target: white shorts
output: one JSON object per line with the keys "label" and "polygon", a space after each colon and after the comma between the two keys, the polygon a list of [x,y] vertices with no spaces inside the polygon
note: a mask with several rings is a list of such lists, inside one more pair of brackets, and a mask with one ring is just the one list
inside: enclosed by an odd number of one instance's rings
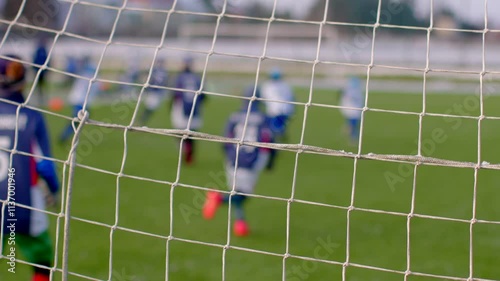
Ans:
{"label": "white shorts", "polygon": [[163,93],[153,92],[145,92],[146,95],[144,101],[145,107],[150,110],[154,110],[158,108],[161,104],[163,100],[164,96],[164,94]]}
{"label": "white shorts", "polygon": [[235,191],[241,192],[249,194],[253,194],[258,178],[261,172],[267,164],[269,159],[269,153],[263,153],[259,158],[254,168],[252,169],[242,168],[238,168],[236,172],[236,178],[235,177],[235,167],[230,164],[231,163],[226,163],[226,174],[228,186],[228,190],[232,190],[234,182],[233,180],[236,179],[236,180]]}
{"label": "white shorts", "polygon": [[[171,111],[171,119],[173,128],[182,130],[187,129],[189,118],[189,116],[185,116],[183,110],[182,106],[179,106],[174,104],[174,105]],[[192,116],[194,117],[191,119],[190,130],[197,130],[201,127],[202,123],[202,122],[201,118]]]}
{"label": "white shorts", "polygon": [[43,211],[31,210],[30,213],[30,235],[35,237],[39,235],[43,232],[47,230],[49,226],[49,222],[47,214],[43,212],[46,206],[44,193],[40,186],[35,186],[30,188],[31,204],[33,208]]}

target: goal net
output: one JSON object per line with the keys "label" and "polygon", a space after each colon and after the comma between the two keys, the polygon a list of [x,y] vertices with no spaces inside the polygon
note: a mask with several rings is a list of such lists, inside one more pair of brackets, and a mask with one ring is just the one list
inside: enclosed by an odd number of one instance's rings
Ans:
{"label": "goal net", "polygon": [[[54,161],[61,186],[56,207],[41,207],[16,203],[10,184],[0,198],[4,228],[12,209],[48,215],[53,252],[51,264],[38,264],[33,242],[15,231],[1,233],[0,280],[29,280],[33,268],[50,273],[50,280],[289,280],[500,280],[499,257],[500,211],[497,207],[500,156],[498,150],[500,53],[496,49],[500,39],[497,0],[466,1],[422,0],[394,0],[242,1],[24,0],[0,2],[4,6],[0,26],[0,58],[23,63],[26,68],[25,102],[17,103],[2,97],[0,103],[16,105],[15,135],[22,129],[21,110],[37,111],[45,118],[53,153],[49,157],[19,149],[16,138],[12,145],[0,142],[0,172],[9,171],[16,155]],[[271,143],[248,137],[252,104],[259,103],[264,114],[270,103],[292,107],[295,113],[286,121],[286,133]],[[233,171],[229,176],[224,146],[235,145],[237,160],[244,149],[271,150],[277,154],[272,169],[252,173],[246,179]],[[294,99],[274,99],[262,95],[264,84],[277,78],[292,87]],[[221,205],[213,221],[203,219],[203,207],[211,190],[228,197],[229,204]],[[234,233],[236,218],[242,220],[235,198],[246,197],[243,210],[250,234],[242,238]],[[245,116],[241,134],[233,137],[224,133],[231,114],[238,111]],[[177,81],[189,60],[201,83],[190,87]],[[188,110],[177,105],[173,93],[182,93],[192,99]],[[176,125],[174,111],[189,111],[182,126]],[[45,46],[47,56],[40,64],[34,58],[39,46]],[[256,181],[254,192],[243,192],[235,187]],[[0,116],[0,131],[9,129],[9,120]],[[78,86],[83,95],[73,97]]]}

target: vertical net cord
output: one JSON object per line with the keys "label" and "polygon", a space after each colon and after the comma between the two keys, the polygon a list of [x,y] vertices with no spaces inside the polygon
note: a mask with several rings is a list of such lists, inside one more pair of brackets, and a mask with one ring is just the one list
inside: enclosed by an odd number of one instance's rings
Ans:
{"label": "vertical net cord", "polygon": [[[12,28],[21,16],[25,6],[27,0],[23,0],[17,13],[15,17],[9,25],[1,42],[0,43],[0,49],[2,48],[8,37]],[[14,141],[13,148],[9,156],[9,167],[12,167],[13,156],[15,149],[17,145],[18,131],[18,124],[19,120],[18,119],[20,107],[23,105],[18,105],[16,112],[16,119],[15,136]],[[0,230],[0,258],[3,258],[4,243],[1,242],[4,241],[4,228],[3,219],[1,224],[2,228]],[[5,209],[8,203],[8,197],[6,197],[6,201],[2,201],[2,211],[1,209],[2,214],[1,218],[3,218],[5,213]]]}
{"label": "vertical net cord", "polygon": [[[128,145],[127,138],[129,130],[134,125],[140,105],[142,96],[149,85],[157,56],[159,51],[163,46],[170,17],[176,5],[177,0],[175,0],[172,7],[167,14],[167,16],[163,28],[160,42],[155,48],[153,58],[148,72],[148,76],[145,83],[141,88],[131,120],[128,126],[124,128],[123,139],[124,148],[123,149],[123,153],[120,170],[117,176],[116,181],[115,204],[115,221],[110,230],[110,245],[109,268],[109,280],[112,280],[113,270],[112,271],[113,263],[113,239],[114,233],[118,225],[119,221],[120,179],[124,176],[124,172],[128,151]],[[120,12],[126,8],[128,0],[124,0],[122,7],[120,8]],[[115,24],[113,28],[113,33],[116,29],[116,25],[120,14],[118,14]],[[170,235],[167,241],[167,260],[168,258],[168,242],[170,239]],[[168,272],[168,259],[166,265],[166,272]],[[168,273],[165,278],[168,279]]]}
{"label": "vertical net cord", "polygon": [[[214,53],[215,45],[217,38],[217,34],[220,24],[220,22],[224,16],[226,10],[227,4],[227,0],[224,0],[223,6],[221,12],[217,15],[217,19],[213,37],[210,50],[208,51],[206,56],[204,65],[201,76],[200,88],[196,91],[187,124],[186,132],[190,132],[191,124],[194,114],[195,109],[198,101],[199,96],[203,90],[210,56]],[[170,194],[170,230],[169,239],[167,242],[167,261],[166,266],[165,279],[168,280],[169,276],[168,272],[169,256],[169,240],[173,237],[173,233],[174,193],[175,186],[179,183],[182,163],[182,158],[184,141],[190,136],[186,135],[183,135],[180,141],[179,150],[179,155],[177,168],[176,175],[176,179],[172,186]],[[222,281],[225,278],[224,269],[222,271]],[[223,269],[224,267],[224,258],[223,260]]]}
{"label": "vertical net cord", "polygon": [[482,35],[482,68],[481,72],[479,76],[480,82],[479,94],[480,106],[480,115],[478,119],[477,145],[477,163],[474,169],[474,181],[473,192],[472,213],[472,217],[470,222],[469,237],[469,276],[467,280],[470,281],[474,280],[474,236],[473,234],[474,226],[477,222],[476,215],[477,199],[478,177],[479,170],[481,166],[481,129],[482,121],[484,118],[483,88],[484,86],[484,75],[486,74],[485,51],[485,47],[486,35],[488,31],[488,0],[484,0],[484,11],[485,15],[484,20],[484,29]]}
{"label": "vertical net cord", "polygon": [[[166,242],[165,249],[165,280],[168,281],[169,280],[170,248],[170,242],[173,237],[173,213],[174,191],[180,177],[180,166],[182,158],[182,145],[183,141],[182,138],[180,142],[178,164],[176,175],[176,179],[175,182],[171,184],[170,188],[169,197],[169,234]],[[174,12],[177,5],[177,0],[174,0],[171,9],[168,11],[166,21],[162,33],[162,37],[158,48],[155,50],[153,63],[150,68],[150,73],[147,79],[148,82],[152,74],[155,59],[160,48],[164,45],[164,41],[167,33],[168,23],[173,12]],[[143,87],[141,91],[135,111],[132,119],[131,124],[133,124],[135,118],[138,111],[140,99],[146,87]]]}
{"label": "vertical net cord", "polygon": [[[108,280],[112,280],[113,276],[113,235],[116,228],[118,224],[119,212],[119,193],[120,188],[119,181],[121,176],[123,172],[123,168],[125,163],[126,155],[127,148],[126,135],[124,137],[124,150],[120,170],[117,176],[116,180],[115,203],[115,217],[113,225],[110,228],[109,241],[109,245],[108,276]],[[102,53],[100,58],[99,65],[101,64],[105,54],[107,48],[111,43],[118,23],[121,15],[123,11],[127,6],[128,0],[124,0],[121,7],[118,9],[116,17],[107,43]],[[84,104],[86,104],[89,96],[91,84],[90,82],[88,90]],[[97,76],[99,67],[97,67],[96,71],[93,78],[95,79]],[[123,130],[126,131],[127,129]]]}
{"label": "vertical net cord", "polygon": [[243,144],[245,140],[245,135],[252,105],[253,102],[256,98],[257,88],[258,90],[259,75],[262,62],[266,57],[270,28],[272,23],[275,19],[275,15],[277,4],[277,0],[274,0],[271,15],[267,22],[266,30],[263,49],[262,54],[258,59],[257,67],[256,71],[255,82],[253,92],[248,104],[247,111],[245,118],[243,129],[239,140],[236,147],[235,163],[233,175],[233,184],[231,187],[231,191],[229,195],[228,205],[227,236],[226,240],[226,244],[223,249],[222,260],[223,265],[222,266],[222,281],[225,281],[226,264],[226,260],[227,250],[230,246],[231,236],[231,220],[232,198],[236,193],[236,178],[238,167],[239,155],[240,149]]}
{"label": "vertical net cord", "polygon": [[370,59],[370,63],[367,67],[367,73],[365,93],[365,104],[362,112],[361,113],[360,127],[358,147],[358,153],[354,159],[353,168],[352,187],[350,205],[347,210],[346,227],[346,259],[343,264],[342,273],[342,281],[347,281],[347,274],[346,272],[350,262],[350,223],[351,213],[354,209],[354,205],[356,181],[356,175],[359,158],[362,152],[362,143],[364,132],[364,124],[366,111],[368,110],[369,92],[370,73],[374,65],[374,53],[376,37],[376,31],[380,24],[380,18],[381,12],[382,0],[378,0],[378,5],[377,10],[376,21],[373,27],[371,50]]}
{"label": "vertical net cord", "polygon": [[[53,266],[51,270],[51,274],[50,279],[53,280],[54,273],[57,268],[59,260],[59,244],[61,225],[61,221],[65,216],[65,201],[67,190],[67,173],[69,169],[68,164],[70,158],[68,155],[68,159],[63,166],[61,185],[61,201],[59,214],[56,221],[56,231],[54,247],[54,262]],[[71,14],[75,6],[76,2],[72,2],[69,7],[67,15],[64,22],[61,30],[56,33],[55,37],[47,56],[44,66],[47,66],[53,53],[56,43],[61,35],[67,28]],[[27,101],[30,97],[34,93],[35,85],[38,81],[41,72],[40,68],[36,75],[35,81],[32,86]],[[63,234],[63,240],[64,238],[64,232]]]}
{"label": "vertical net cord", "polygon": [[[312,101],[314,89],[314,82],[316,66],[319,64],[319,60],[321,48],[323,29],[325,25],[327,20],[329,0],[325,0],[325,7],[323,15],[323,20],[319,22],[318,39],[315,59],[312,66],[311,75],[311,79],[309,89],[308,102],[304,106],[304,115],[303,119],[300,139],[299,143],[299,147],[304,146],[305,132],[307,123],[307,119],[309,108],[312,104]],[[295,154],[294,169],[292,180],[291,192],[290,197],[287,201],[286,217],[286,228],[285,249],[285,253],[283,257],[282,266],[282,281],[286,281],[286,261],[290,254],[290,232],[291,210],[291,205],[294,200],[297,180],[298,163],[301,152],[303,152],[299,148]]]}
{"label": "vertical net cord", "polygon": [[[430,0],[430,21],[429,26],[426,33],[426,65],[423,74],[422,103],[422,111],[419,115],[418,140],[417,147],[417,156],[422,156],[422,152],[423,124],[423,119],[426,114],[427,81],[427,75],[430,70],[429,68],[430,64],[430,42],[431,34],[433,26],[433,4],[434,0]],[[406,269],[404,277],[404,281],[407,281],[409,276],[411,275],[411,220],[414,216],[416,195],[417,182],[418,170],[420,163],[417,161],[414,166],[413,177],[410,211],[407,217],[406,232]]]}
{"label": "vertical net cord", "polygon": [[64,232],[63,242],[62,265],[62,281],[68,281],[68,274],[69,270],[68,265],[70,229],[70,216],[71,206],[72,192],[74,177],[74,173],[76,161],[76,152],[79,141],[80,133],[82,130],[84,125],[88,118],[88,112],[84,111],[81,111],[78,117],[80,121],[73,138],[68,160],[69,164],[69,172],[67,188],[65,203]]}

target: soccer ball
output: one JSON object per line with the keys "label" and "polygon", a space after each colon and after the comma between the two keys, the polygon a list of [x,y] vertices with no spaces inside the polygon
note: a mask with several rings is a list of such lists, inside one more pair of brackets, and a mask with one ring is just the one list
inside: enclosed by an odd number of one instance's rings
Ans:
{"label": "soccer ball", "polygon": [[48,106],[51,111],[58,112],[62,110],[64,106],[64,102],[62,98],[56,97],[54,97],[50,99],[48,103]]}

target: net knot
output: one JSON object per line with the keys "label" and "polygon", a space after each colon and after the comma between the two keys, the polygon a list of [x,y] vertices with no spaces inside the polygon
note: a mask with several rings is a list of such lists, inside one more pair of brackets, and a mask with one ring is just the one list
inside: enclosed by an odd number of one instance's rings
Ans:
{"label": "net knot", "polygon": [[82,121],[88,117],[89,112],[86,110],[83,109],[79,111],[77,115],[78,119]]}

